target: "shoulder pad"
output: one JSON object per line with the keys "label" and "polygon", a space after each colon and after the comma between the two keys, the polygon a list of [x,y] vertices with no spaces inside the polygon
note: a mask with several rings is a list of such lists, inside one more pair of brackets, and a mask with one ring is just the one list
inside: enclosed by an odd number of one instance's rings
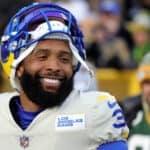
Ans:
{"label": "shoulder pad", "polygon": [[86,99],[89,105],[90,104],[89,116],[92,116],[89,121],[90,128],[92,129],[90,136],[92,136],[94,140],[103,139],[106,143],[106,141],[110,141],[119,140],[126,139],[128,136],[129,131],[124,118],[123,112],[115,98],[115,97],[110,94],[106,92],[89,92],[84,95],[87,99]]}

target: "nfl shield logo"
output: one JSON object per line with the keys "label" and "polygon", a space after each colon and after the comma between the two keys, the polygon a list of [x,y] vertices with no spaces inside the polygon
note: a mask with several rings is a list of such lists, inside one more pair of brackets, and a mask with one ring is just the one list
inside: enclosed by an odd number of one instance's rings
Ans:
{"label": "nfl shield logo", "polygon": [[23,136],[21,137],[20,138],[20,146],[25,148],[29,146],[29,137]]}

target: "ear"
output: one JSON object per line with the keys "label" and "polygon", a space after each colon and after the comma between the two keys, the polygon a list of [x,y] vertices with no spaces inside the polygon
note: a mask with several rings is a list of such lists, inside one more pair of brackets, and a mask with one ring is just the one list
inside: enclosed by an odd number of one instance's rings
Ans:
{"label": "ear", "polygon": [[17,68],[16,73],[16,75],[19,79],[21,77],[24,71],[24,68],[22,62]]}

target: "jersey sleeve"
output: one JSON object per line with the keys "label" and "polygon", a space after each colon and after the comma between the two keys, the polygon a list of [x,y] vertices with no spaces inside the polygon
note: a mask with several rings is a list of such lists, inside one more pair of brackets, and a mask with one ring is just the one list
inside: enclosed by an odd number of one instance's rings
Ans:
{"label": "jersey sleeve", "polygon": [[128,148],[127,143],[126,143],[123,141],[114,141],[116,142],[112,142],[100,145],[96,150],[128,150]]}
{"label": "jersey sleeve", "polygon": [[90,110],[87,112],[89,113],[88,116],[89,116],[87,121],[88,123],[88,133],[93,142],[94,143],[98,145],[99,145],[110,142],[117,141],[126,141],[126,139],[128,136],[129,131],[126,123],[124,117],[123,112],[119,105],[118,104],[114,96],[110,95],[109,93],[101,92],[95,92],[97,93],[92,92],[88,97],[89,100],[91,104]]}

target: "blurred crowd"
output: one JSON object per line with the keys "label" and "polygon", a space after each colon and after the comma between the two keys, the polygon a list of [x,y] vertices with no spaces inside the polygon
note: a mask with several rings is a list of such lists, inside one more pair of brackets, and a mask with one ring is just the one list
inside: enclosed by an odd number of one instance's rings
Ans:
{"label": "blurred crowd", "polygon": [[[85,44],[85,48],[87,52],[87,58],[89,62],[97,68],[105,68],[128,69],[132,69],[137,67],[142,58],[150,49],[150,0],[132,0],[128,1],[122,0],[50,0],[48,1],[54,2],[68,9],[75,15],[79,22],[80,26],[84,33]],[[13,1],[10,0],[0,1],[0,35],[2,35],[3,31],[6,26],[8,21],[13,14],[19,9],[23,6],[25,6],[33,2],[43,2],[48,0],[25,0],[19,1],[15,0]]]}

